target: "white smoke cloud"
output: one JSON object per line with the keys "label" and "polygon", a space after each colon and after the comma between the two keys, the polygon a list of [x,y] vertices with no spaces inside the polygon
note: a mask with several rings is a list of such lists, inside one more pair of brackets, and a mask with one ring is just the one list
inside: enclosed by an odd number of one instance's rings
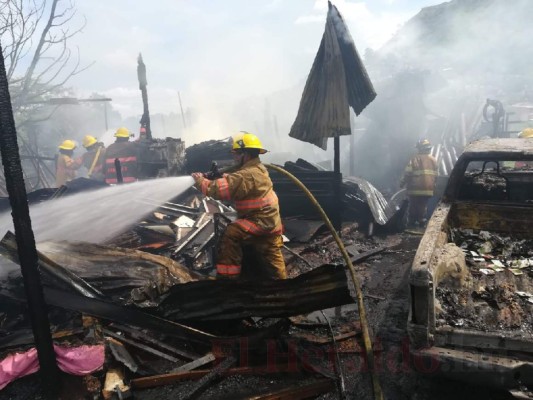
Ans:
{"label": "white smoke cloud", "polygon": [[[362,50],[367,47],[377,49],[387,42],[404,22],[412,15],[410,12],[397,12],[393,13],[384,11],[379,13],[371,12],[366,2],[350,2],[347,0],[338,0],[333,2],[342,15],[354,38],[357,46]],[[296,19],[295,24],[321,23],[325,23],[328,7],[328,0],[315,0],[314,7],[310,14],[302,15]]]}

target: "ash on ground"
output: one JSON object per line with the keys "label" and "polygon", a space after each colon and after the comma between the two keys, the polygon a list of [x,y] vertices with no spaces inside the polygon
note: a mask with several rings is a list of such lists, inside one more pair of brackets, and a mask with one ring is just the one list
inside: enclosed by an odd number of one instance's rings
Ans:
{"label": "ash on ground", "polygon": [[502,332],[515,334],[521,336],[533,335],[533,240],[521,237],[505,236],[490,232],[465,229],[452,229],[451,236],[464,253],[471,283],[465,287],[457,288],[441,285],[435,291],[441,308],[437,315],[437,326],[447,325],[459,328],[470,328],[483,331]]}

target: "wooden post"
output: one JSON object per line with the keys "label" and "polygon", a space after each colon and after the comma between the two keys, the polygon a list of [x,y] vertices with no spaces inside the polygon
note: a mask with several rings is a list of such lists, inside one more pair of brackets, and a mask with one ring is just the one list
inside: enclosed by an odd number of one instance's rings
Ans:
{"label": "wooden post", "polygon": [[341,187],[342,183],[342,176],[340,170],[340,137],[335,135],[334,140],[334,167],[335,177],[336,181],[334,187],[335,193],[335,197],[338,203],[338,207],[336,207],[335,212],[332,219],[332,223],[335,229],[339,232],[341,231],[342,207],[343,206],[341,197],[342,193]]}
{"label": "wooden post", "polygon": [[48,311],[44,299],[38,266],[38,258],[34,236],[32,228],[27,197],[20,159],[19,150],[6,73],[3,54],[0,45],[0,150],[4,171],[5,180],[11,206],[21,269],[27,300],[29,316],[37,350],[40,367],[41,382],[44,393],[49,398],[56,398],[58,391],[60,375],[56,363],[48,317]]}

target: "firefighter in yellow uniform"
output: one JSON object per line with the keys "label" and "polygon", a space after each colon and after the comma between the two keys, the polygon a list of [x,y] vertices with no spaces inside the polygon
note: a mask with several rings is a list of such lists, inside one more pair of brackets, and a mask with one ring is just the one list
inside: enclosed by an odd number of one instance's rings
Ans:
{"label": "firefighter in yellow uniform", "polygon": [[71,180],[75,179],[76,175],[76,170],[82,165],[72,158],[73,152],[76,147],[76,143],[72,140],[65,140],[58,146],[59,150],[59,154],[56,161],[56,187],[58,188],[64,185]]}
{"label": "firefighter in yellow uniform", "polygon": [[263,147],[258,137],[248,132],[242,132],[233,138],[233,153],[238,169],[215,180],[209,180],[201,173],[197,172],[192,174],[197,186],[204,195],[220,200],[233,200],[237,211],[238,219],[229,225],[221,239],[217,256],[217,278],[238,278],[241,273],[241,264],[243,255],[242,244],[251,245],[262,260],[264,265],[263,274],[272,279],[285,279],[287,275],[284,261],[281,251],[283,245],[282,234],[282,226],[279,208],[278,199],[273,189],[273,185],[266,168],[259,159],[259,155],[267,152]]}
{"label": "firefighter in yellow uniform", "polygon": [[431,150],[431,143],[426,139],[422,139],[416,145],[418,153],[411,158],[405,169],[404,175],[401,182],[402,187],[406,186],[409,201],[408,220],[410,226],[424,226],[426,221],[425,218],[429,199],[434,195],[434,191],[438,170],[437,160],[430,154]]}
{"label": "firefighter in yellow uniform", "polygon": [[103,143],[99,142],[94,136],[86,135],[82,141],[83,147],[87,150],[84,154],[76,160],[77,163],[82,165],[86,168],[88,172],[87,174],[89,178],[99,181],[104,181],[103,168],[105,160],[105,152],[106,150]]}
{"label": "firefighter in yellow uniform", "polygon": [[[514,168],[519,169],[532,169],[533,167],[533,162],[529,161],[519,161],[514,163]],[[518,136],[519,138],[524,139],[533,139],[533,128],[526,128],[520,132]]]}

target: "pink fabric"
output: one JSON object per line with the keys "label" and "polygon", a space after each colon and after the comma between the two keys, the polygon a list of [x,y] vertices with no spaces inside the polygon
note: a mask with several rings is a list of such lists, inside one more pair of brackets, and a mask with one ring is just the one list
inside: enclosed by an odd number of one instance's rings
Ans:
{"label": "pink fabric", "polygon": [[[64,372],[75,375],[86,375],[100,369],[103,365],[105,357],[105,349],[104,345],[93,345],[95,346],[84,345],[77,347],[62,347],[54,344],[54,349],[58,366]],[[0,391],[8,384],[18,378],[37,372],[39,368],[37,353],[36,348],[32,348],[23,353],[17,353],[9,355],[0,361]]]}
{"label": "pink fabric", "polygon": [[105,349],[104,345],[93,345],[95,346],[84,345],[77,347],[62,347],[55,345],[54,346],[58,365],[61,370],[72,375],[86,375],[100,369],[104,363],[105,355]]}
{"label": "pink fabric", "polygon": [[10,354],[0,362],[0,389],[2,389],[11,382],[16,379],[33,373],[39,370],[39,365],[37,355],[37,350],[34,348],[31,349],[23,353]]}

